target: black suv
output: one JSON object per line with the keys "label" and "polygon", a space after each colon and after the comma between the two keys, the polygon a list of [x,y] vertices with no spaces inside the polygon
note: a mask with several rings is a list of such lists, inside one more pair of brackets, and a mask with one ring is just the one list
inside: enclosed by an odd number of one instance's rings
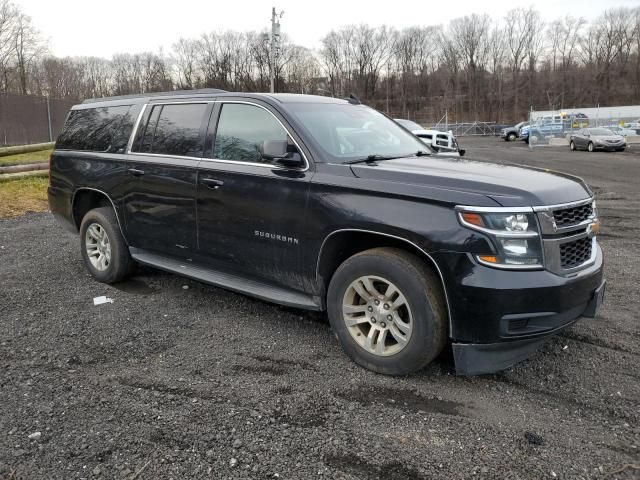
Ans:
{"label": "black suv", "polygon": [[430,156],[424,143],[388,117],[356,101],[294,94],[246,94],[207,90],[89,100],[72,108],[51,158],[49,200],[52,213],[79,236],[85,266],[99,282],[120,282],[137,262],[287,306],[325,311],[346,353],[360,365],[385,374],[406,374],[427,365],[451,340],[457,372],[468,374],[494,372],[528,356],[542,341],[582,316],[594,316],[604,296],[603,254],[595,238],[599,225],[592,191],[578,178],[534,169]]}

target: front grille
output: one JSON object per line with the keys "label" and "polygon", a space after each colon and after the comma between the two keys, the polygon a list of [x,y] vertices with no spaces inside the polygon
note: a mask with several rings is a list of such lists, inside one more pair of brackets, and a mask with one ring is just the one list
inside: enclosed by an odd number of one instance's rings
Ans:
{"label": "front grille", "polygon": [[591,258],[592,250],[592,240],[587,237],[570,242],[567,242],[560,245],[561,267],[564,269],[570,269],[578,266],[586,262]]}
{"label": "front grille", "polygon": [[567,208],[560,210],[555,210],[553,213],[555,222],[558,227],[560,227],[578,224],[588,219],[593,213],[592,202],[579,206]]}

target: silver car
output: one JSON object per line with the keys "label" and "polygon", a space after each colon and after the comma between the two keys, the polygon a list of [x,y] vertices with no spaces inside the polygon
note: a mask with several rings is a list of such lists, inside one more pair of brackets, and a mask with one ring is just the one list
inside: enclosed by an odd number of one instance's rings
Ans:
{"label": "silver car", "polygon": [[570,136],[570,150],[586,150],[590,152],[597,150],[620,151],[624,151],[626,147],[626,140],[622,135],[618,135],[606,128],[583,128]]}

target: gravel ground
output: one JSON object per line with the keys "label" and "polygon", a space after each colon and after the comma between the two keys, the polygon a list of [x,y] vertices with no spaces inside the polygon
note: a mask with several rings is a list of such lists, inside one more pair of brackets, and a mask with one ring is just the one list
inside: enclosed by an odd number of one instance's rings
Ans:
{"label": "gravel ground", "polygon": [[[521,143],[508,144],[495,138],[463,139],[469,157],[530,164],[582,175],[595,189],[604,226],[601,238],[607,261],[608,288],[605,306],[597,319],[585,319],[547,343],[533,358],[499,374],[468,378],[455,376],[447,353],[420,373],[400,379],[377,375],[356,366],[344,356],[323,315],[279,307],[150,269],[141,269],[137,277],[114,287],[94,282],[82,267],[77,238],[64,232],[46,212],[0,222],[0,478],[113,478],[134,479],[221,478],[427,479],[498,478],[504,479],[583,478],[640,478],[640,411],[639,242],[640,234],[639,154],[573,153],[552,146],[531,151]],[[115,302],[94,307],[91,299],[103,294]]]}

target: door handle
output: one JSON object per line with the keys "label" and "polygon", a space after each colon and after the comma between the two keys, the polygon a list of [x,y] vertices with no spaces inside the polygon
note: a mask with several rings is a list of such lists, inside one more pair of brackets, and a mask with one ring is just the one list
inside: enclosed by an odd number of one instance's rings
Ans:
{"label": "door handle", "polygon": [[209,188],[213,189],[217,189],[222,186],[225,182],[216,179],[210,178],[202,178],[201,181],[204,184]]}
{"label": "door handle", "polygon": [[129,168],[128,171],[131,175],[137,176],[141,176],[144,175],[145,172],[142,170],[137,169],[133,168]]}

